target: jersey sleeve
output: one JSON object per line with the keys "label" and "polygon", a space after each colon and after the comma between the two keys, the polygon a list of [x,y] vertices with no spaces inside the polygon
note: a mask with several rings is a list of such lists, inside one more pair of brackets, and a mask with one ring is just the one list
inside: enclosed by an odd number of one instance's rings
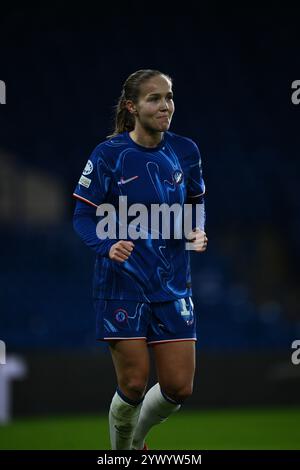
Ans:
{"label": "jersey sleeve", "polygon": [[101,151],[97,147],[92,153],[85,166],[73,194],[74,197],[92,206],[96,207],[105,201],[106,196],[108,192],[111,181],[111,171]]}
{"label": "jersey sleeve", "polygon": [[199,202],[204,199],[205,189],[205,185],[202,174],[202,167],[201,156],[197,146],[193,141],[193,146],[194,148],[189,160],[190,163],[189,168],[189,177],[188,181],[187,194],[188,202],[192,202],[194,201]]}
{"label": "jersey sleeve", "polygon": [[84,168],[74,192],[73,195],[77,200],[73,218],[73,225],[75,230],[84,243],[95,251],[98,255],[109,257],[109,253],[110,247],[117,241],[110,239],[100,239],[97,234],[96,228],[99,219],[96,215],[96,210],[99,205],[105,201],[110,188],[111,179],[111,171],[101,151],[96,147],[87,162]]}
{"label": "jersey sleeve", "polygon": [[100,255],[109,258],[109,251],[111,247],[116,241],[108,238],[106,239],[100,239],[97,235],[96,228],[97,222],[97,218],[95,214],[95,209],[90,205],[84,202],[77,198],[73,219],[73,226],[75,231],[86,245]]}
{"label": "jersey sleeve", "polygon": [[189,163],[189,175],[187,189],[187,203],[192,205],[192,223],[193,229],[198,228],[205,231],[205,224],[206,216],[204,196],[205,192],[205,184],[202,173],[202,165],[200,152],[197,145],[193,141],[193,151],[190,156]]}

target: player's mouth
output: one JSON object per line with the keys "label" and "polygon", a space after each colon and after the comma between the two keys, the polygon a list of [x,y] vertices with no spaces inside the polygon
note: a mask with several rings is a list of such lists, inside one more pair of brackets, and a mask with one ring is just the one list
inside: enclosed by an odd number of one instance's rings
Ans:
{"label": "player's mouth", "polygon": [[158,116],[157,119],[161,121],[164,121],[169,122],[170,120],[169,116],[165,116],[167,115],[163,116]]}

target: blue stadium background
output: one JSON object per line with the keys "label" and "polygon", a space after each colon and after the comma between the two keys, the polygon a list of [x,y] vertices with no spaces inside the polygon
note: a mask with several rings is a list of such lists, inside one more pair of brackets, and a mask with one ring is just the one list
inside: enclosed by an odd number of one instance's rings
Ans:
{"label": "blue stadium background", "polygon": [[[299,284],[300,239],[299,182],[299,138],[300,108],[291,103],[291,83],[299,77],[298,31],[296,17],[283,16],[273,7],[278,22],[274,23],[267,10],[257,10],[250,21],[246,10],[233,11],[226,16],[217,13],[208,24],[196,10],[179,16],[158,17],[151,13],[146,24],[124,10],[89,24],[85,17],[73,28],[53,27],[56,6],[49,17],[47,9],[38,8],[31,22],[24,24],[22,8],[5,10],[1,19],[0,78],[7,84],[7,104],[0,109],[1,202],[0,207],[1,247],[0,335],[10,351],[94,350],[105,346],[95,344],[95,318],[92,305],[91,286],[94,256],[75,235],[72,226],[73,201],[72,193],[87,158],[92,150],[112,129],[112,108],[116,103],[123,82],[130,73],[139,68],[158,68],[173,76],[176,110],[171,131],[194,138],[200,147],[207,190],[206,202],[209,245],[207,253],[192,256],[194,300],[199,315],[198,330],[198,348],[208,351],[289,350],[293,340],[300,337]],[[127,27],[131,19],[135,28]]]}

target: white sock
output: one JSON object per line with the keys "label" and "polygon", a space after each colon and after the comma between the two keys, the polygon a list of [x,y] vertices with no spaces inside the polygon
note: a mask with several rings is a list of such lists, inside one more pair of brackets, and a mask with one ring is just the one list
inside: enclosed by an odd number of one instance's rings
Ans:
{"label": "white sock", "polygon": [[180,409],[181,405],[168,399],[168,401],[162,393],[158,382],[150,389],[145,396],[134,433],[132,447],[134,449],[143,449],[145,438],[151,428],[155,425],[163,422],[173,413]]}
{"label": "white sock", "polygon": [[136,404],[130,404],[123,400],[126,397],[121,398],[118,392],[116,392],[111,403],[109,413],[109,423],[111,447],[112,450],[130,450],[132,446],[133,433],[135,428],[142,405],[142,401]]}

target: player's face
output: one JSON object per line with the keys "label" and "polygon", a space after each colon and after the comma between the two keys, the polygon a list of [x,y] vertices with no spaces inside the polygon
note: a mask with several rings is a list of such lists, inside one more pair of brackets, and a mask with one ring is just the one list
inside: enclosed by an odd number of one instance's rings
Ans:
{"label": "player's face", "polygon": [[171,83],[164,75],[158,75],[148,80],[141,85],[139,99],[135,105],[136,115],[135,113],[136,123],[143,127],[146,130],[152,132],[163,132],[169,129],[173,113],[174,113],[174,105],[172,87]]}

